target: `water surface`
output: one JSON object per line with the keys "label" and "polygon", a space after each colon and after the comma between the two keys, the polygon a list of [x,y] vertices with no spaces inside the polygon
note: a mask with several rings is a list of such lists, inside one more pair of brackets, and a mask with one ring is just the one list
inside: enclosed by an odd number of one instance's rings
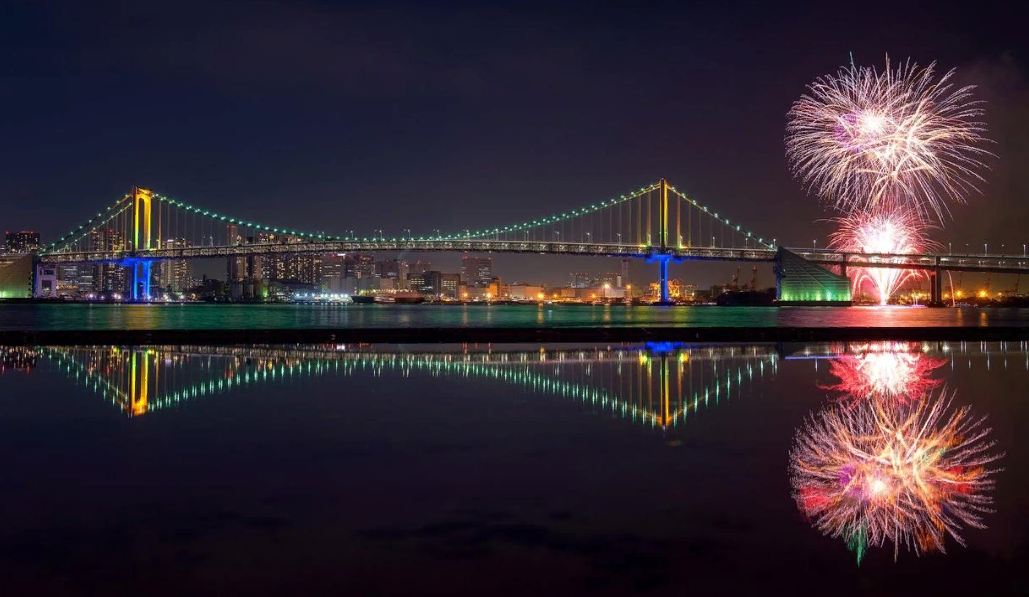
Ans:
{"label": "water surface", "polygon": [[[1026,557],[1027,450],[1019,439],[1029,420],[1024,389],[1029,378],[1029,351],[1025,344],[876,343],[840,345],[739,345],[487,346],[49,347],[0,349],[0,512],[0,577],[11,594],[305,594],[521,594],[680,595],[689,591],[866,594],[989,592],[1007,594]],[[829,409],[861,407],[870,391],[891,392],[898,404],[933,403],[952,395],[949,412],[966,407],[986,421],[998,471],[983,529],[959,524],[965,547],[947,534],[942,547],[917,555],[907,546],[869,545],[860,559],[843,538],[822,535],[791,477],[791,448],[800,429]]]}
{"label": "water surface", "polygon": [[452,306],[428,305],[355,305],[343,306],[192,304],[174,305],[59,304],[0,304],[0,330],[23,330],[260,329],[497,327],[730,327],[956,327],[1008,326],[1029,327],[1029,309],[999,308],[956,308],[934,309],[915,307],[734,307],[700,306],[661,307],[648,306],[476,305]]}

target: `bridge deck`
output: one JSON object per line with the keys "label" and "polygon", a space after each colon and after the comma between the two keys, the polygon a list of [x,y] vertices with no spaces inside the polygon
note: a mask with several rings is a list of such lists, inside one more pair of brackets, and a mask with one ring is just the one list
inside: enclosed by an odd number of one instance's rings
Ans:
{"label": "bridge deck", "polygon": [[[132,252],[116,251],[55,252],[41,255],[40,260],[48,263],[71,264],[117,263],[129,260],[185,260],[253,256],[290,255],[359,252],[458,252],[544,254],[646,258],[661,252],[658,247],[628,244],[477,240],[454,241],[430,240],[363,240],[359,241],[323,241],[292,243],[266,243],[145,250]],[[793,252],[813,262],[825,265],[839,265],[846,259],[847,267],[879,267],[908,269],[1008,273],[1029,273],[1029,256],[988,254],[877,254],[843,253],[827,250],[791,248]],[[664,251],[675,259],[688,260],[771,262],[775,259],[776,250],[757,248],[669,247]]]}

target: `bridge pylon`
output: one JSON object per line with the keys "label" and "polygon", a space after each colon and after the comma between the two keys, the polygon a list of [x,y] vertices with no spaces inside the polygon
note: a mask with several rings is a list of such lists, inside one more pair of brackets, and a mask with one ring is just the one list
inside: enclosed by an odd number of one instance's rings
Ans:
{"label": "bridge pylon", "polygon": [[151,191],[134,185],[132,191],[132,195],[134,214],[134,242],[132,250],[136,251],[143,250],[150,250],[151,246],[152,229],[151,224],[151,208],[153,196]]}
{"label": "bridge pylon", "polygon": [[659,271],[660,300],[656,304],[663,305],[673,305],[669,292],[669,261],[674,257],[668,245],[668,198],[669,184],[665,178],[661,178],[658,184],[659,196],[659,228],[658,233],[659,243],[658,250],[650,261],[658,261]]}

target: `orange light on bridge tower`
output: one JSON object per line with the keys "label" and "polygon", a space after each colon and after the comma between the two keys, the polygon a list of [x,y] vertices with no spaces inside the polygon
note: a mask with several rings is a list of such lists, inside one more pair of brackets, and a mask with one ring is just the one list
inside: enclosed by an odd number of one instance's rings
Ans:
{"label": "orange light on bridge tower", "polygon": [[667,247],[668,217],[668,192],[669,186],[667,180],[663,178],[659,181],[660,191],[660,222],[659,237],[661,252],[665,252]]}
{"label": "orange light on bridge tower", "polygon": [[[131,416],[139,416],[147,413],[148,409],[149,367],[149,351],[141,351],[142,358],[141,361],[137,361],[137,351],[133,351],[130,358],[129,363],[131,369],[130,373],[129,402],[129,409]],[[142,366],[137,367],[137,363]],[[137,370],[139,374],[137,379]]]}
{"label": "orange light on bridge tower", "polygon": [[[149,250],[151,247],[151,213],[152,191],[138,187],[133,187],[132,194],[134,205],[134,250]],[[141,209],[143,213],[141,221]]]}

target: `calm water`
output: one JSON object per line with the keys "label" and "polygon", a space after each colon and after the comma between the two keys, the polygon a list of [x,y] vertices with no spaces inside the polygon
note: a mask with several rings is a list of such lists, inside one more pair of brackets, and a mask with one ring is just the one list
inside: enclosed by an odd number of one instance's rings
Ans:
{"label": "calm water", "polygon": [[[1029,421],[1027,344],[878,343],[865,345],[607,346],[499,346],[79,347],[1,348],[0,401],[0,573],[6,594],[60,595],[67,594],[458,594],[681,595],[698,589],[725,594],[830,592],[834,595],[1011,594],[1025,561],[1029,536],[1029,448],[1020,439]],[[908,503],[906,515],[896,515],[904,479],[875,464],[885,440],[861,425],[869,415],[901,430],[900,440],[919,455],[898,462],[919,474],[923,504]],[[817,450],[846,460],[823,465],[822,477],[790,473],[811,455],[790,451],[796,439],[835,417],[851,425],[850,433],[816,435]],[[865,542],[883,513],[894,513],[917,544],[938,535],[942,548],[915,553],[907,544]],[[972,430],[946,434],[946,418],[967,406],[970,420],[988,419]],[[822,514],[853,513],[838,538],[815,528]],[[920,440],[903,421],[943,408]],[[990,495],[977,529],[961,513],[964,504]],[[966,546],[933,523],[948,517]],[[845,440],[870,453],[862,459],[841,445]]]}
{"label": "calm water", "polygon": [[603,326],[794,327],[845,327],[888,326],[911,327],[968,326],[1029,326],[1029,309],[937,309],[902,307],[834,308],[723,307],[583,306],[503,306],[361,305],[338,306],[270,305],[130,305],[80,304],[12,304],[0,306],[0,330],[174,329],[275,329],[389,327],[590,327]]}

